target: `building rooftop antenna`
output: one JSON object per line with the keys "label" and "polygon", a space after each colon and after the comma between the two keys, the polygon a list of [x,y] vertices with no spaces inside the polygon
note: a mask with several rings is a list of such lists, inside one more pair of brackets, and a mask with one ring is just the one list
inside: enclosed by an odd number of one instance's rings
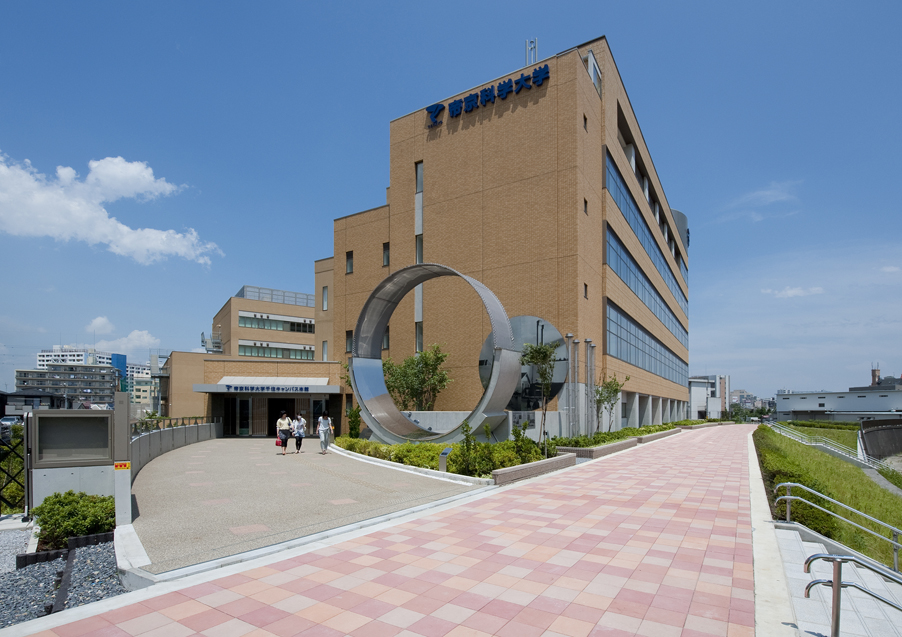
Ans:
{"label": "building rooftop antenna", "polygon": [[538,59],[537,46],[537,38],[535,38],[530,40],[526,40],[526,57],[525,66],[537,63]]}

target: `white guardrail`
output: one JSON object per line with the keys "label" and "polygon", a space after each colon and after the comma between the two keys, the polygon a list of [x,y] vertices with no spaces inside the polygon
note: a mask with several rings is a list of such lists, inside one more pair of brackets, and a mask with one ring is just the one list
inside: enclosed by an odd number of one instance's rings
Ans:
{"label": "white guardrail", "polygon": [[825,437],[816,435],[809,435],[775,422],[770,428],[781,434],[803,444],[813,446],[820,446],[831,450],[836,453],[865,464],[875,469],[892,469],[888,464],[864,453],[859,434],[859,442],[857,450]]}

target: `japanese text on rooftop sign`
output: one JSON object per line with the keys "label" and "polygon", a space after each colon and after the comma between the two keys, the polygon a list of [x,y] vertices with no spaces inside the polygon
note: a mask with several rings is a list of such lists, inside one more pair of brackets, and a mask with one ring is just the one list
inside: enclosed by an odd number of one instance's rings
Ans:
{"label": "japanese text on rooftop sign", "polygon": [[[496,99],[505,100],[511,93],[518,94],[523,90],[530,90],[534,86],[540,86],[550,78],[549,66],[546,64],[533,70],[531,74],[521,73],[519,78],[510,78],[494,85],[483,88],[460,99],[452,100],[447,106],[448,116],[454,118],[459,117],[463,113],[469,113],[490,103],[494,104]],[[428,127],[432,128],[441,125],[444,121],[437,119],[446,108],[445,103],[438,103],[427,107],[426,111],[429,115],[431,122]]]}
{"label": "japanese text on rooftop sign", "polygon": [[274,393],[278,392],[291,393],[297,393],[310,392],[309,387],[305,386],[273,386],[245,385],[239,386],[229,385],[225,385],[227,392],[267,392]]}

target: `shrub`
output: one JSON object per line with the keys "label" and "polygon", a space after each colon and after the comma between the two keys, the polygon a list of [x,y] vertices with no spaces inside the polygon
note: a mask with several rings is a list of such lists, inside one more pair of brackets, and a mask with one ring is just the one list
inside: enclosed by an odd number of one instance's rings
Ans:
{"label": "shrub", "polygon": [[656,425],[637,428],[626,428],[611,432],[597,432],[590,436],[583,435],[571,438],[563,438],[553,437],[549,446],[549,457],[551,457],[551,446],[558,447],[578,447],[582,448],[599,446],[626,439],[626,438],[647,435],[676,428],[676,423],[668,423],[661,425]]}
{"label": "shrub", "polygon": [[891,483],[902,490],[902,474],[895,470],[891,468],[887,469],[878,469],[879,474],[881,475]]}
{"label": "shrub", "polygon": [[110,496],[98,496],[70,490],[64,493],[55,493],[45,499],[42,504],[33,509],[37,524],[40,528],[39,540],[52,549],[66,548],[69,537],[109,532],[115,528],[115,511],[114,498]]}
{"label": "shrub", "polygon": [[348,422],[348,434],[350,438],[358,439],[360,434],[360,426],[361,422],[360,411],[360,406],[358,405],[349,410],[347,418]]}

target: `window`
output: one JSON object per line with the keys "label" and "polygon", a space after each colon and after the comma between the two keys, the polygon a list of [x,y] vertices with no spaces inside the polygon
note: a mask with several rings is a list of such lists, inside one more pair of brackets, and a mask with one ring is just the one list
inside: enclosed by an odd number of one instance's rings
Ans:
{"label": "window", "polygon": [[353,331],[349,329],[346,333],[346,353],[352,352],[353,346]]}
{"label": "window", "polygon": [[818,403],[818,407],[823,407],[821,408],[825,407],[825,403]]}
{"label": "window", "polygon": [[322,360],[324,361],[328,361],[328,341],[322,341]]}
{"label": "window", "polygon": [[328,311],[328,286],[322,286],[322,311]]}
{"label": "window", "polygon": [[588,299],[588,286],[585,282],[584,285],[584,298]]}
{"label": "window", "polygon": [[618,307],[609,301],[607,307],[607,325],[606,354],[619,359],[683,386],[688,383],[688,364],[665,346]]}
{"label": "window", "polygon": [[415,332],[416,352],[423,352],[423,325],[421,321],[415,323]]}
{"label": "window", "polygon": [[423,162],[418,162],[415,164],[416,178],[416,193],[420,193],[423,192]]}
{"label": "window", "polygon": [[382,342],[382,349],[387,350],[390,346],[389,328],[390,327],[386,326],[385,331],[383,335]]}
{"label": "window", "polygon": [[383,243],[383,266],[390,266],[390,243],[386,242],[387,243]]}
{"label": "window", "polygon": [[347,251],[346,254],[346,274],[353,273],[353,267],[354,269],[353,260],[353,251]]}
{"label": "window", "polygon": [[419,233],[416,237],[416,263],[419,264],[424,263],[423,256],[423,235]]}
{"label": "window", "polygon": [[584,199],[584,212],[587,216],[588,214],[588,203],[586,199]]}

